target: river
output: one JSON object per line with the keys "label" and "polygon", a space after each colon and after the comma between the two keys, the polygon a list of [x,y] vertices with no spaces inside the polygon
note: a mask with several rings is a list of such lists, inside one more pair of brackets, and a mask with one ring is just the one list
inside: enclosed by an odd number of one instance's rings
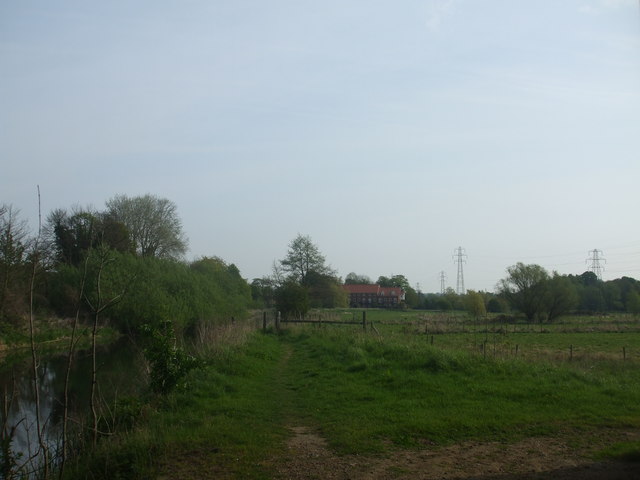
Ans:
{"label": "river", "polygon": [[[4,398],[1,420],[6,419],[5,434],[14,430],[11,445],[12,458],[17,459],[16,469],[30,477],[43,461],[36,454],[39,445],[37,432],[36,403],[33,386],[31,359],[3,364],[0,373],[0,393]],[[99,348],[97,353],[99,397],[106,402],[112,403],[118,398],[139,394],[144,365],[140,353],[128,339],[122,338],[114,344]],[[45,441],[52,457],[56,456],[62,433],[64,387],[68,358],[65,354],[50,354],[39,359],[39,381],[40,417]],[[88,419],[92,363],[90,350],[81,350],[75,354],[70,376],[69,397],[69,410],[73,425],[77,426]],[[0,467],[9,460],[0,453]],[[0,479],[3,474],[0,470]]]}

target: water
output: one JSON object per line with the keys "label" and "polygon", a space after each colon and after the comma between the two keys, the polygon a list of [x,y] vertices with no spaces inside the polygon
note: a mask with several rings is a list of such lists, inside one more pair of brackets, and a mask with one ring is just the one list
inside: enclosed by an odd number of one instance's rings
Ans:
{"label": "water", "polygon": [[[36,401],[33,388],[31,358],[22,362],[13,363],[10,367],[4,366],[0,372],[0,395],[5,394],[6,422],[5,432],[13,431],[11,450],[21,472],[29,474],[41,466],[43,456],[37,454],[39,447],[36,414]],[[142,369],[144,364],[137,349],[125,338],[109,346],[99,348],[97,355],[98,371],[98,397],[111,404],[117,398],[138,394],[143,374]],[[53,463],[59,449],[64,411],[64,385],[67,366],[67,356],[59,354],[40,358],[39,377],[39,398],[41,425],[43,436]],[[69,425],[77,430],[82,423],[86,424],[90,410],[89,406],[92,362],[89,350],[76,352],[70,376],[69,389],[69,414],[72,421]],[[0,418],[5,419],[4,412]]]}

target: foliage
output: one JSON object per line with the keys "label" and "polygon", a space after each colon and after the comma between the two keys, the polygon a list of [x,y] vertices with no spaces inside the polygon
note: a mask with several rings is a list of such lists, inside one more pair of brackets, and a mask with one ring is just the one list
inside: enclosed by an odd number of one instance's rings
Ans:
{"label": "foliage", "polygon": [[280,261],[282,267],[291,279],[303,285],[309,285],[309,273],[313,273],[321,275],[334,275],[334,272],[325,263],[325,258],[308,235],[301,235],[299,234],[289,245],[286,257]]}
{"label": "foliage", "polygon": [[284,320],[296,317],[302,317],[309,311],[309,297],[307,288],[293,281],[288,281],[277,289],[275,295],[276,308],[282,315]]}
{"label": "foliage", "polygon": [[310,308],[335,308],[346,307],[348,304],[348,295],[336,277],[328,274],[322,274],[311,271],[307,277],[307,285]]}
{"label": "foliage", "polygon": [[473,318],[477,319],[482,316],[486,315],[486,309],[484,301],[482,295],[477,292],[470,290],[468,290],[465,296],[465,309]]}
{"label": "foliage", "polygon": [[373,283],[370,277],[363,275],[356,274],[355,272],[350,272],[345,278],[344,283],[347,284],[357,284],[355,285],[362,284],[371,284]]}
{"label": "foliage", "polygon": [[27,252],[30,243],[26,221],[19,219],[19,211],[14,209],[11,205],[0,205],[0,322],[9,321],[15,325],[20,317],[26,310],[28,283],[30,267]]}
{"label": "foliage", "polygon": [[546,283],[549,278],[548,274],[545,269],[536,264],[526,265],[519,262],[515,265],[507,268],[508,276],[500,281],[498,287],[499,291],[509,302],[513,307],[524,314],[529,321],[540,317],[544,313],[545,305]]}
{"label": "foliage", "polygon": [[[264,279],[258,282],[254,281],[254,291],[258,297],[262,295],[263,302],[271,296],[274,298],[276,307],[285,317],[294,315],[303,316],[310,307],[321,308],[344,307],[348,302],[348,296],[342,288],[342,283],[333,270],[326,265],[324,257],[309,236],[298,235],[289,245],[287,256],[280,261],[280,265],[274,264],[274,273],[271,279]],[[288,276],[283,278],[281,271]],[[286,297],[291,294],[291,298]]]}
{"label": "foliage", "polygon": [[45,231],[54,261],[61,263],[78,266],[90,249],[101,246],[121,252],[133,252],[133,247],[128,230],[124,224],[115,219],[107,213],[96,212],[89,208],[85,209],[75,207],[69,212],[63,209],[55,209],[48,215],[45,227]]}
{"label": "foliage", "polygon": [[144,350],[144,355],[150,366],[150,388],[153,393],[165,395],[180,385],[184,385],[183,380],[189,372],[201,364],[195,357],[188,354],[181,348],[177,346],[177,341],[171,323],[167,321],[156,327],[149,325],[144,325],[142,330],[145,335],[146,346]]}
{"label": "foliage", "polygon": [[[102,296],[106,300],[126,292],[108,312],[109,319],[124,332],[137,332],[143,324],[156,325],[171,320],[177,330],[187,329],[199,321],[213,321],[232,317],[241,318],[247,316],[247,309],[251,303],[250,288],[233,264],[228,265],[220,259],[206,257],[188,264],[168,259],[160,259],[110,251],[111,260],[102,272]],[[80,301],[78,294],[81,280],[85,275],[87,286],[95,285],[96,265],[90,256],[86,273],[84,264],[76,267],[62,263],[52,275],[49,295],[50,303],[60,315],[72,315]],[[95,304],[96,288],[89,288],[86,294],[88,300]],[[81,311],[87,316],[90,312],[87,303],[83,302]]]}
{"label": "foliage", "polygon": [[256,308],[272,308],[275,304],[275,291],[277,287],[272,278],[268,277],[254,278],[250,286],[252,299]]}
{"label": "foliage", "polygon": [[129,197],[125,195],[116,195],[106,203],[110,218],[125,225],[130,234],[135,250],[140,256],[147,257],[167,258],[171,259],[180,258],[187,250],[187,241],[182,229],[182,224],[177,212],[177,206],[170,200],[148,194],[143,196]]}
{"label": "foliage", "polygon": [[578,296],[570,280],[563,276],[554,273],[553,277],[547,281],[547,288],[545,302],[545,307],[548,321],[552,321],[560,317],[573,311],[578,302]]}

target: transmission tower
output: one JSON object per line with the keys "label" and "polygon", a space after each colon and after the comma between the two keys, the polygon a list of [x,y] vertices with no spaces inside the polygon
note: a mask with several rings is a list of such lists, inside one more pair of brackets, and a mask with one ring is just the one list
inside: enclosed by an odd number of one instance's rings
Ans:
{"label": "transmission tower", "polygon": [[454,263],[457,263],[457,277],[456,292],[459,296],[465,294],[464,278],[463,269],[463,264],[466,263],[466,259],[467,255],[462,247],[458,247],[454,252]]}
{"label": "transmission tower", "polygon": [[606,259],[602,257],[602,250],[595,249],[588,252],[589,256],[590,255],[586,262],[589,266],[589,270],[595,274],[598,280],[602,280],[602,272],[604,271],[604,267],[600,265],[601,260],[606,264]]}
{"label": "transmission tower", "polygon": [[441,284],[440,290],[440,292],[443,296],[445,292],[446,273],[443,271],[441,271],[439,275],[440,281],[440,286]]}

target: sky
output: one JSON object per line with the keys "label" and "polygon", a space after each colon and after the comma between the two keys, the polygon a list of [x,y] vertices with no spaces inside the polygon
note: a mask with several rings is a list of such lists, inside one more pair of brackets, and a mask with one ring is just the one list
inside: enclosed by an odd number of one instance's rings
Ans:
{"label": "sky", "polygon": [[0,203],[10,204],[37,229],[39,185],[43,216],[54,209],[77,205],[101,210],[112,196],[153,194],[175,202],[189,243],[188,260],[213,255],[236,265],[247,280],[271,274],[272,263],[285,257],[288,245],[298,234],[309,235],[341,277],[353,272],[373,278],[401,274],[423,292],[440,292],[440,272],[446,273],[446,287],[457,287],[456,248],[464,248],[464,287],[492,292],[508,266],[522,261],[564,274],[580,274],[589,268],[590,251],[598,249],[605,280],[629,276],[640,279],[640,6],[637,0],[400,0],[298,0],[78,1],[0,1]]}

